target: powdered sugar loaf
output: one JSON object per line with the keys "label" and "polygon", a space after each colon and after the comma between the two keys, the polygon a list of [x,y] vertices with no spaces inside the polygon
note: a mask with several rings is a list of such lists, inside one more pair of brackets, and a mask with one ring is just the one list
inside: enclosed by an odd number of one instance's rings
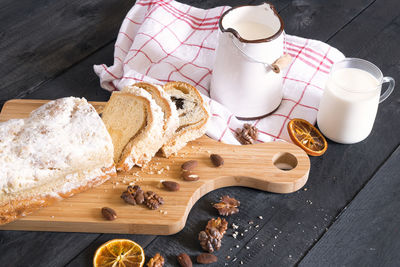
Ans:
{"label": "powdered sugar loaf", "polygon": [[[8,194],[16,194],[21,191],[28,191],[50,183],[58,178],[75,177],[80,173],[85,174],[104,175],[102,168],[113,166],[113,148],[111,139],[101,119],[93,107],[83,98],[68,97],[49,102],[35,110],[25,119],[15,119],[0,123],[0,167],[2,171],[0,175],[0,201]],[[80,186],[79,179],[71,179],[67,186],[63,185],[62,190],[66,192],[76,187]]]}

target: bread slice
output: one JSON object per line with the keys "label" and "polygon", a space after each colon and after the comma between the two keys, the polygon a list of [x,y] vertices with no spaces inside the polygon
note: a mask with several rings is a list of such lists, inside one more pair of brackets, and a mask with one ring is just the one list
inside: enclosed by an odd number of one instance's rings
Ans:
{"label": "bread slice", "polygon": [[175,104],[179,115],[179,126],[172,138],[167,141],[161,149],[162,153],[165,157],[169,157],[170,155],[175,154],[189,142],[198,138],[205,134],[207,122],[209,118],[209,114],[205,107],[205,104],[200,94],[196,88],[185,82],[168,82],[163,87],[166,93],[170,95],[171,99]]}
{"label": "bread slice", "polygon": [[117,170],[129,171],[134,165],[142,166],[151,160],[151,159],[163,144],[163,120],[164,116],[161,109],[152,98],[150,94],[141,88],[135,87],[131,87],[128,92],[113,92],[102,113],[102,118],[111,136],[114,146],[114,160],[117,166]]}
{"label": "bread slice", "polygon": [[8,223],[41,207],[48,206],[53,202],[70,196],[102,183],[116,173],[113,161],[113,147],[111,138],[107,131],[105,126],[93,107],[83,98],[68,97],[49,102],[31,112],[29,118],[21,119],[14,119],[0,123],[0,164],[1,168],[0,179],[0,224]]}
{"label": "bread slice", "polygon": [[152,97],[155,101],[158,106],[160,106],[164,114],[164,122],[163,126],[164,134],[164,143],[170,139],[171,139],[179,125],[178,113],[174,103],[171,100],[169,95],[163,90],[161,86],[150,84],[151,83],[139,82],[141,83],[136,83],[131,86],[126,87],[122,90],[129,92],[131,88],[139,87],[150,93]]}

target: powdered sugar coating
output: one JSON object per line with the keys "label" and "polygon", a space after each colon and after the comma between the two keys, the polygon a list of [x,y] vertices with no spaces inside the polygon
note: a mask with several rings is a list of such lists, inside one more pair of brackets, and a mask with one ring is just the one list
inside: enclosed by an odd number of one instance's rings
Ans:
{"label": "powdered sugar coating", "polygon": [[0,123],[0,167],[2,171],[0,175],[0,194],[13,194],[38,187],[52,182],[60,178],[69,180],[68,186],[59,189],[66,192],[80,185],[78,179],[71,179],[76,173],[96,175],[103,173],[101,168],[113,166],[113,147],[111,139],[101,119],[93,107],[83,98],[68,97],[51,101],[33,111],[27,119],[16,119]]}

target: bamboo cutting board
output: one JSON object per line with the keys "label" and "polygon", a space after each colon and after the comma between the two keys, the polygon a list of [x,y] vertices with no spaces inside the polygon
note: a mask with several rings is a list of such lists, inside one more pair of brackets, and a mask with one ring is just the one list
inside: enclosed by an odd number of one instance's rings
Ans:
{"label": "bamboo cutting board", "polygon": [[[190,143],[175,156],[168,159],[155,157],[146,168],[142,169],[135,167],[129,173],[119,173],[118,176],[98,187],[79,194],[50,206],[39,210],[23,218],[0,227],[4,230],[23,230],[79,232],[114,233],[125,233],[167,235],[179,232],[184,226],[190,210],[196,201],[207,193],[215,189],[228,186],[243,186],[276,193],[291,193],[303,187],[307,180],[310,167],[309,159],[306,153],[295,145],[282,142],[277,142],[243,146],[238,146],[223,144],[205,136]],[[144,191],[151,190],[163,197],[165,203],[157,210],[151,210],[143,205],[134,206],[126,204],[120,196],[130,182],[140,185]],[[4,104],[0,117],[0,121],[16,118],[26,118],[30,112],[49,100],[10,100]],[[191,182],[184,181],[180,178],[181,164],[188,160],[196,160],[200,163],[194,172],[200,176],[199,181]],[[163,189],[159,181],[163,180],[170,180],[178,182],[181,188],[179,192],[169,192]],[[101,208],[106,206],[113,208],[119,217],[114,221],[106,221],[101,214]],[[208,157],[213,153],[219,154],[224,158],[225,164],[219,168],[214,167]],[[102,110],[104,102],[91,102],[97,110]]]}

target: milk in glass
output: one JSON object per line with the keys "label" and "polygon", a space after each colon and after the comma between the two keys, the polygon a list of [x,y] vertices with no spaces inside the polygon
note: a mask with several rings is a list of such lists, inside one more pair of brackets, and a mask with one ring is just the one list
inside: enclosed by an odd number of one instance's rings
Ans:
{"label": "milk in glass", "polygon": [[333,70],[326,84],[324,93],[320,103],[317,119],[318,125],[323,134],[330,139],[337,142],[347,144],[359,142],[366,138],[372,130],[378,107],[381,88],[380,82],[372,75],[368,72],[360,69],[348,67],[336,70]]}

